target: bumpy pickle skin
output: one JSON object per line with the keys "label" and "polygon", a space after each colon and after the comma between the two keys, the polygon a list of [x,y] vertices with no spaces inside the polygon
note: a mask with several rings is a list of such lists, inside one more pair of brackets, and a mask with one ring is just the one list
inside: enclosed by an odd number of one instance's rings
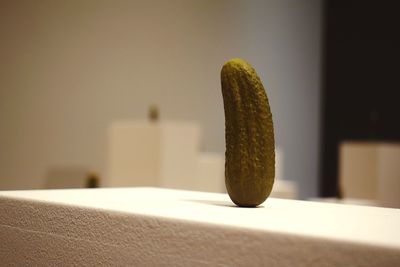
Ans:
{"label": "bumpy pickle skin", "polygon": [[237,206],[244,207],[256,207],[265,201],[271,193],[274,182],[275,172],[275,149],[274,132],[272,116],[267,96],[265,90],[259,77],[253,67],[248,63],[241,59],[235,58],[225,63],[221,71],[221,82],[225,116],[225,137],[226,141],[225,164],[225,182],[228,193],[231,199]]}

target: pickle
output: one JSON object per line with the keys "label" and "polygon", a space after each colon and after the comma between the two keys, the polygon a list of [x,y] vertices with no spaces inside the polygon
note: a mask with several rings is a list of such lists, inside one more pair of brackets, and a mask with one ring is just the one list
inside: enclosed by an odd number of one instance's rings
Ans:
{"label": "pickle", "polygon": [[221,82],[225,116],[225,137],[226,141],[225,164],[225,183],[227,191],[231,199],[237,206],[244,207],[256,207],[265,201],[271,193],[274,182],[275,172],[275,147],[273,121],[267,96],[265,90],[259,77],[253,67],[248,63],[241,59],[233,59],[225,63],[221,71]]}

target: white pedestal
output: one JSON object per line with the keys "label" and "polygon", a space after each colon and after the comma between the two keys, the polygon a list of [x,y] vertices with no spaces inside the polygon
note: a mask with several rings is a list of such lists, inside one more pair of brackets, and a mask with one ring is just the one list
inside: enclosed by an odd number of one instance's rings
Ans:
{"label": "white pedestal", "polygon": [[392,209],[275,199],[268,199],[260,208],[240,208],[233,206],[226,194],[205,193],[151,188],[127,188],[123,189],[91,189],[0,192],[0,254],[1,264],[7,266],[194,266],[400,266],[400,210]]}
{"label": "white pedestal", "polygon": [[196,178],[193,182],[193,189],[200,191],[213,192],[220,192],[218,193],[226,192],[225,185],[224,170],[225,172],[225,161],[224,156],[216,153],[200,153],[197,161]]}
{"label": "white pedestal", "polygon": [[198,148],[200,140],[200,128],[196,123],[184,122],[162,122],[158,123],[133,121],[115,123],[110,127],[109,146],[108,173],[106,184],[108,186],[118,187],[125,186],[161,186],[170,188],[191,189],[193,184],[192,178],[196,178],[194,174],[197,168]]}
{"label": "white pedestal", "polygon": [[70,188],[85,188],[87,184],[87,180],[89,173],[90,168],[81,166],[64,166],[62,167],[53,167],[47,172],[44,187],[46,189],[57,189],[61,188],[65,189]]}
{"label": "white pedestal", "polygon": [[356,142],[345,142],[340,145],[340,159],[339,170],[340,182],[343,192],[344,198],[362,199],[376,202],[379,205],[396,208],[400,208],[400,144],[390,143]]}
{"label": "white pedestal", "polygon": [[296,199],[297,197],[297,185],[295,182],[286,180],[276,179],[274,182],[273,188],[270,197],[277,198],[292,199]]}

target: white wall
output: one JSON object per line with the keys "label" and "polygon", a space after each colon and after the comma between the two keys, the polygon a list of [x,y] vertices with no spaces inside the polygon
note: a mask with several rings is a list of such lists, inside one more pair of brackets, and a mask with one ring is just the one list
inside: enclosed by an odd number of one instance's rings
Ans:
{"label": "white wall", "polygon": [[321,33],[321,5],[319,0],[232,1],[228,0],[120,1],[0,1],[0,189],[41,188],[44,184],[43,179],[51,169],[68,166],[86,166],[105,175],[106,153],[106,128],[114,119],[145,118],[149,104],[156,103],[160,108],[162,118],[200,121],[204,131],[203,150],[224,153],[224,118],[219,77],[220,68],[225,61],[233,57],[244,57],[257,68],[269,96],[275,123],[277,145],[283,149],[285,160],[284,177],[300,182],[300,195],[304,197],[316,195],[319,133],[319,104]]}

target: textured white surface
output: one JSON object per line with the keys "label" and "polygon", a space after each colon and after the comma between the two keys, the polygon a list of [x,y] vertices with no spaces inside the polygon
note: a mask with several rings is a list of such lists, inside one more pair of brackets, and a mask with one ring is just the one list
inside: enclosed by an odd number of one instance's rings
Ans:
{"label": "textured white surface", "polygon": [[5,266],[38,265],[101,265],[116,266],[141,265],[196,266],[200,265],[227,266],[400,266],[400,210],[391,209],[275,199],[268,199],[260,208],[238,208],[233,206],[226,194],[219,194],[148,188],[127,188],[123,189],[91,189],[24,191],[0,191],[0,260]]}

